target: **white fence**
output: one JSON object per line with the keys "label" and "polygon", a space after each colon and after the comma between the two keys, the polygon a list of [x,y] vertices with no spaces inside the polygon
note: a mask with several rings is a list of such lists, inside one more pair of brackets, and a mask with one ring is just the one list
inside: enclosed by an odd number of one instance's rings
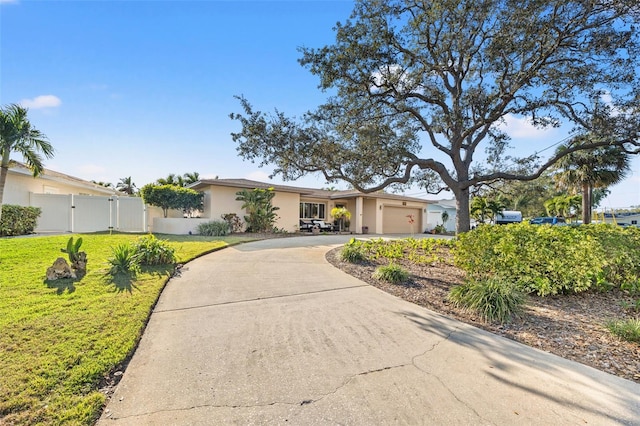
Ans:
{"label": "white fence", "polygon": [[146,208],[141,197],[134,197],[71,195],[43,194],[30,193],[30,206],[41,208],[42,212],[37,222],[36,232],[93,232],[113,230],[123,232],[147,232]]}

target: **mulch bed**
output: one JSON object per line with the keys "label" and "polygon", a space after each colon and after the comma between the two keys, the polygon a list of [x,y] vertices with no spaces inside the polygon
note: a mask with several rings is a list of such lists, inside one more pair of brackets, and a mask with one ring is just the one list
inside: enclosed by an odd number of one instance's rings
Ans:
{"label": "mulch bed", "polygon": [[474,314],[455,307],[447,301],[448,292],[453,286],[461,284],[464,279],[464,272],[446,262],[440,262],[434,266],[425,266],[402,260],[395,261],[411,273],[411,281],[398,285],[378,280],[372,277],[375,268],[383,263],[371,262],[359,264],[351,264],[340,259],[340,248],[328,251],[326,258],[334,266],[384,291],[411,302],[469,324],[519,342],[595,368],[620,377],[640,383],[640,344],[624,341],[611,334],[604,325],[608,319],[624,319],[637,317],[639,313],[623,308],[623,302],[631,303],[634,299],[623,292],[615,290],[605,293],[591,291],[582,293],[543,297],[529,296],[523,315],[507,324],[487,323]]}

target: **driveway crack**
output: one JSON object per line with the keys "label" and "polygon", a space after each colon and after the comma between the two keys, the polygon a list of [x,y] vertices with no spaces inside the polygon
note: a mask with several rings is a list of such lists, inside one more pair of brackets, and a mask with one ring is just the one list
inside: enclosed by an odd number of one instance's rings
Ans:
{"label": "driveway crack", "polygon": [[159,309],[154,311],[154,313],[162,313],[186,311],[196,309],[230,305],[260,301],[292,297],[338,291],[371,286],[367,284],[363,284],[361,285],[357,285],[345,287],[341,287],[303,292],[279,295],[260,297],[215,303],[171,309]]}

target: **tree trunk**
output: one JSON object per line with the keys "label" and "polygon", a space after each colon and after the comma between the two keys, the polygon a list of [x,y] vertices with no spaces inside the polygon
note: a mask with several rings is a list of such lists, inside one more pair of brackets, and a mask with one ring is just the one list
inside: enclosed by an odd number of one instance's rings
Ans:
{"label": "tree trunk", "polygon": [[1,160],[0,165],[0,221],[2,217],[2,212],[3,198],[5,185],[7,178],[9,166],[9,151],[7,148]]}
{"label": "tree trunk", "polygon": [[470,209],[469,190],[470,189],[466,188],[461,190],[455,190],[453,191],[456,198],[456,234],[460,234],[466,232],[470,230]]}
{"label": "tree trunk", "polygon": [[591,196],[590,185],[587,183],[582,183],[582,220],[583,224],[587,224],[591,223]]}

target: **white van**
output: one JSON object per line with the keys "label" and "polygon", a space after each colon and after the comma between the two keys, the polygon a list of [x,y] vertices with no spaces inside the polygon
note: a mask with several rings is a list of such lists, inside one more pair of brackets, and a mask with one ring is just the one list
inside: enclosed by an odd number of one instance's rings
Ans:
{"label": "white van", "polygon": [[522,213],[519,211],[508,211],[506,210],[496,215],[495,222],[496,224],[500,224],[521,223],[522,221]]}

